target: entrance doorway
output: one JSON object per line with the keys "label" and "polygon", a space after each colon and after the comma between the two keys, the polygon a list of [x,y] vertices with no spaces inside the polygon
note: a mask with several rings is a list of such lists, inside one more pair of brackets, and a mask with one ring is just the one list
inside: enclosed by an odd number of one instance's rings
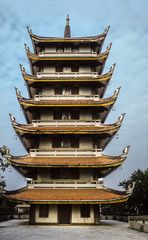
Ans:
{"label": "entrance doorway", "polygon": [[63,205],[58,205],[58,223],[61,224],[69,224],[71,223],[71,219],[72,207],[73,206],[69,205],[61,204]]}

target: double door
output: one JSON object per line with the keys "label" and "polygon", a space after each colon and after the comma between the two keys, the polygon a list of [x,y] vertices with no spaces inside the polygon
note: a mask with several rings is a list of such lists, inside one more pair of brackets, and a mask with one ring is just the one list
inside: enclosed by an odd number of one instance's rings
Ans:
{"label": "double door", "polygon": [[72,206],[71,205],[61,204],[63,205],[58,205],[58,223],[61,224],[70,224],[71,222],[72,208]]}

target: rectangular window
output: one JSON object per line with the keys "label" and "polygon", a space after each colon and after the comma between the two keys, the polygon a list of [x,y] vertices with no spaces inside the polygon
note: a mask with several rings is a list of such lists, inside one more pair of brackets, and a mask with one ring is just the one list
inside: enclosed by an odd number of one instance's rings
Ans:
{"label": "rectangular window", "polygon": [[39,205],[39,217],[46,217],[47,219],[49,212],[49,205],[45,204],[47,205]]}
{"label": "rectangular window", "polygon": [[74,136],[72,136],[69,140],[69,137],[63,136],[65,137],[61,136],[53,136],[52,141],[52,148],[79,148],[79,138],[78,138]]}
{"label": "rectangular window", "polygon": [[90,218],[90,205],[80,205],[80,214],[81,218]]}
{"label": "rectangular window", "polygon": [[62,168],[52,168],[51,171],[51,179],[79,179],[79,169]]}

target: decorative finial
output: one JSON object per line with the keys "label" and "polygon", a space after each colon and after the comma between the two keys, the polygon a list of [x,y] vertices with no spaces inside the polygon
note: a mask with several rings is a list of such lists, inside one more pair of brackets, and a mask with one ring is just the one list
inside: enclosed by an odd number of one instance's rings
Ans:
{"label": "decorative finial", "polygon": [[20,65],[19,63],[22,74],[25,74],[26,72],[24,67],[21,63]]}
{"label": "decorative finial", "polygon": [[116,64],[115,62],[110,68],[110,72],[113,72],[115,68]]}
{"label": "decorative finial", "polygon": [[26,52],[30,52],[28,45],[25,43],[24,44],[26,51]]}
{"label": "decorative finial", "polygon": [[105,28],[104,33],[107,34],[110,28],[110,26],[109,26]]}
{"label": "decorative finial", "polygon": [[121,155],[126,156],[127,156],[129,151],[130,145],[129,145],[123,149],[123,154]]}
{"label": "decorative finial", "polygon": [[120,115],[118,119],[117,124],[121,124],[122,123],[125,116],[125,113],[124,113]]}
{"label": "decorative finial", "polygon": [[67,15],[66,22],[66,24],[64,34],[64,38],[71,38],[71,34],[69,22],[70,21],[69,16],[70,15]]}
{"label": "decorative finial", "polygon": [[15,91],[16,91],[17,98],[20,98],[21,97],[21,93],[18,89],[18,88],[15,87]]}
{"label": "decorative finial", "polygon": [[9,112],[10,119],[13,125],[16,124],[16,118],[10,113]]}
{"label": "decorative finial", "polygon": [[120,91],[121,87],[118,87],[114,92],[114,96],[117,97]]}
{"label": "decorative finial", "polygon": [[127,194],[131,195],[132,194],[136,184],[135,180],[133,183],[132,181],[132,183],[128,185],[128,188],[126,192],[127,192]]}
{"label": "decorative finial", "polygon": [[112,45],[112,43],[111,43],[107,46],[106,50],[110,51],[109,50],[111,49]]}
{"label": "decorative finial", "polygon": [[27,30],[29,34],[32,34],[32,31],[30,27],[28,26],[26,26]]}

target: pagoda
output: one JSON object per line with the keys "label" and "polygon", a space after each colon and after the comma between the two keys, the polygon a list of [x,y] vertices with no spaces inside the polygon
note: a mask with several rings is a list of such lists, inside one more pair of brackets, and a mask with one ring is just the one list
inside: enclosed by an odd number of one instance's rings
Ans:
{"label": "pagoda", "polygon": [[30,204],[30,215],[29,220],[30,224],[100,224],[100,219],[99,206],[102,204],[112,204],[128,201],[129,193],[110,189],[104,186],[103,181],[104,177],[119,167],[127,157],[129,146],[127,146],[119,156],[110,156],[102,153],[105,148],[117,133],[121,126],[124,118],[124,113],[114,123],[106,124],[105,121],[119,94],[120,88],[116,89],[112,96],[104,99],[104,95],[113,73],[115,67],[115,63],[107,73],[102,73],[111,48],[111,43],[103,53],[101,52],[104,41],[109,30],[108,26],[101,35],[86,37],[71,37],[69,21],[69,16],[67,16],[64,37],[42,37],[35,35],[29,27],[27,27],[33,46],[33,54],[25,43],[26,52],[30,64],[31,74],[27,73],[22,65],[20,65],[21,71],[26,84],[29,96],[28,98],[23,97],[20,92],[16,87],[16,93],[18,101],[21,106],[27,123],[23,124],[17,122],[14,116],[10,114],[12,125],[25,148],[28,154],[23,156],[12,156],[11,160],[11,164],[20,171],[28,180],[26,187],[15,191],[6,193],[7,197],[11,200]]}

